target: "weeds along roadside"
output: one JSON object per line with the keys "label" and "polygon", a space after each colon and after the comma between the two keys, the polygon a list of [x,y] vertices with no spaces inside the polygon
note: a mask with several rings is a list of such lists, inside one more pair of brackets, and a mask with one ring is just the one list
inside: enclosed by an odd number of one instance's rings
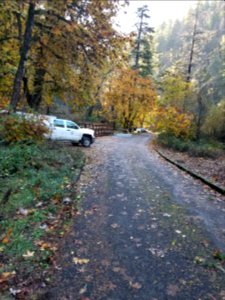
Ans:
{"label": "weeds along roadside", "polygon": [[36,144],[27,145],[23,144],[17,144],[5,146],[0,145],[0,262],[0,290],[8,289],[16,284],[17,287],[30,280],[41,280],[48,267],[54,264],[54,258],[57,251],[58,241],[68,230],[74,215],[76,214],[76,209],[80,196],[76,194],[75,185],[85,161],[84,153],[77,147],[77,148],[55,143],[45,143],[40,145]]}
{"label": "weeds along roadside", "polygon": [[175,137],[176,136],[164,134],[160,134],[157,138],[157,143],[161,146],[180,152],[185,152],[189,154],[190,156],[201,157],[212,158],[216,158],[223,154],[225,148],[224,144],[221,143],[215,140],[209,139],[202,139],[196,142],[196,141],[187,140]]}

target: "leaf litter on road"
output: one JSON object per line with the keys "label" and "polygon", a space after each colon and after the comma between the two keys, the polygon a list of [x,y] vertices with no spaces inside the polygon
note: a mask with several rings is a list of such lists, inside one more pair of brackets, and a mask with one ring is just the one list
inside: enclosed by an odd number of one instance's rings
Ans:
{"label": "leaf litter on road", "polygon": [[91,259],[83,258],[73,257],[72,261],[77,265],[79,265],[88,264],[90,260]]}
{"label": "leaf litter on road", "polygon": [[[71,291],[84,291],[84,283],[88,282],[88,292],[81,295],[95,299],[115,298],[120,294],[126,297],[135,291],[140,298],[152,292],[151,299],[162,298],[166,295],[176,298],[182,292],[185,298],[188,292],[193,297],[192,292],[199,291],[203,287],[218,295],[220,281],[218,273],[214,279],[218,286],[212,287],[207,283],[211,280],[209,273],[215,274],[215,270],[204,269],[202,265],[195,264],[193,259],[197,256],[203,257],[202,253],[203,249],[210,251],[212,244],[209,240],[209,246],[205,248],[201,241],[208,238],[201,226],[203,222],[188,221],[188,215],[186,206],[183,210],[182,205],[189,205],[194,200],[189,197],[190,189],[180,189],[191,179],[182,177],[179,170],[173,174],[158,162],[153,163],[153,169],[146,155],[146,160],[138,164],[126,167],[129,161],[120,159],[120,148],[111,148],[106,150],[112,154],[106,162],[92,169],[93,172],[98,170],[98,176],[86,186],[86,191],[83,195],[86,202],[84,206],[87,211],[92,209],[93,201],[98,205],[99,214],[88,214],[83,222],[81,213],[76,230],[77,238],[72,237],[69,243],[77,248],[74,252],[82,260],[87,255],[92,262],[87,268],[85,263],[81,263],[76,269],[77,273],[82,269],[77,277],[74,272],[74,290],[71,286]],[[181,287],[173,280],[182,273],[182,279],[184,283]],[[154,173],[158,166],[165,168],[160,175],[160,180]],[[133,147],[132,151],[126,146],[123,151],[130,151],[129,162],[137,147]],[[128,175],[121,178],[122,185],[118,184],[118,175],[123,172]],[[88,251],[81,253],[77,250],[81,247],[85,247]],[[201,197],[199,193],[198,201],[204,201],[204,191]],[[160,293],[159,287],[165,285],[158,297],[155,292]],[[81,239],[81,244],[76,244],[75,239]],[[124,197],[128,200],[124,210]],[[110,227],[114,229],[121,227],[123,230],[110,230]],[[150,278],[154,280],[155,284],[150,285]],[[164,277],[167,281],[159,282]],[[98,148],[100,154],[101,147],[96,144]],[[201,298],[200,291],[196,297]],[[170,178],[174,186],[169,184]],[[176,176],[181,178],[178,183]],[[95,192],[100,189],[99,195]],[[169,285],[167,279],[172,281]],[[114,168],[118,168],[117,174]],[[138,175],[139,167],[141,171]],[[135,240],[137,236],[140,240]],[[67,275],[64,271],[63,276]]]}

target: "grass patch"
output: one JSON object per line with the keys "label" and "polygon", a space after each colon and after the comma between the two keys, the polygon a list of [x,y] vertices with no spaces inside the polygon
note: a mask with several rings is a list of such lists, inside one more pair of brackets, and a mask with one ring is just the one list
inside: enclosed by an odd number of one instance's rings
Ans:
{"label": "grass patch", "polygon": [[[78,148],[59,145],[53,143],[42,145],[26,145],[20,144],[8,146],[0,145],[0,259],[0,289],[4,289],[8,288],[8,282],[21,282],[33,275],[33,270],[35,270],[35,277],[39,276],[52,263],[54,255],[57,250],[57,239],[63,235],[69,228],[71,219],[76,212],[77,201],[80,197],[76,195],[74,184],[77,180],[85,160],[83,152]],[[63,203],[64,197],[69,197],[71,201],[67,204]]]}
{"label": "grass patch", "polygon": [[212,140],[202,139],[198,141],[184,140],[171,135],[161,134],[157,137],[157,143],[162,146],[165,147],[181,152],[186,152],[190,155],[192,156],[199,157],[216,158],[223,154],[225,148],[223,144],[218,142],[219,141]]}

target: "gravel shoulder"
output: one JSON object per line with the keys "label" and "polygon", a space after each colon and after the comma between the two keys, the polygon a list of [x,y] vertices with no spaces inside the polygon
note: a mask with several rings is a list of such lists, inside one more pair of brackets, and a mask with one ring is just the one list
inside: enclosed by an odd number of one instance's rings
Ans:
{"label": "gravel shoulder", "polygon": [[98,138],[93,146],[89,149],[84,149],[88,157],[86,166],[80,180],[78,190],[82,196],[82,203],[71,232],[62,244],[58,261],[55,281],[41,299],[116,300],[139,299],[143,300],[184,299],[225,299],[224,276],[224,261],[221,256],[225,249],[225,198],[198,181],[163,160],[159,155],[149,148],[150,136],[146,134],[139,136],[129,136],[124,135]]}
{"label": "gravel shoulder", "polygon": [[191,156],[185,153],[178,152],[168,149],[157,146],[157,147],[165,156],[183,166],[184,166],[195,173],[200,175],[214,183],[225,189],[225,154],[215,159],[196,157]]}

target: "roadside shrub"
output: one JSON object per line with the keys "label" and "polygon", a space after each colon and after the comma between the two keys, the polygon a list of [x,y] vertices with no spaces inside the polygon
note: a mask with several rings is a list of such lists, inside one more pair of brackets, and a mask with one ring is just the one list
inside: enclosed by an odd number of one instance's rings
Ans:
{"label": "roadside shrub", "polygon": [[30,118],[28,119],[24,117],[13,114],[9,115],[8,115],[1,118],[0,135],[1,138],[5,143],[10,144],[19,143],[17,142],[27,143],[42,142],[44,139],[44,134],[48,134],[48,129],[40,119],[36,119]]}
{"label": "roadside shrub", "polygon": [[216,158],[223,154],[223,148],[222,144],[216,143],[209,141],[205,140],[201,140],[197,143],[198,142],[194,142],[190,143],[188,150],[188,153],[192,156],[203,157]]}
{"label": "roadside shrub", "polygon": [[216,105],[211,108],[207,116],[202,128],[203,132],[210,136],[215,137],[220,139],[224,139],[225,137],[225,99],[224,99]]}
{"label": "roadside shrub", "polygon": [[224,153],[224,145],[216,141],[203,139],[197,142],[195,141],[181,139],[174,136],[163,133],[158,136],[157,141],[160,145],[180,152],[186,152],[190,155],[192,156],[203,157],[216,158]]}
{"label": "roadside shrub", "polygon": [[188,141],[186,141],[182,139],[180,139],[172,135],[168,135],[168,134],[163,133],[158,136],[157,141],[159,144],[165,147],[167,147],[177,151],[184,152],[188,150]]}
{"label": "roadside shrub", "polygon": [[150,121],[152,125],[151,124],[151,129],[154,131],[166,134],[168,137],[172,136],[183,139],[187,139],[191,137],[193,134],[193,117],[191,114],[183,113],[176,108],[174,107],[165,107],[161,106],[156,108],[151,112]]}
{"label": "roadside shrub", "polygon": [[8,146],[6,146],[4,150],[2,149],[1,148],[0,155],[0,173],[2,177],[6,177],[23,170],[27,168],[31,168],[39,169],[41,164],[42,151],[36,144],[30,145],[28,146],[23,144],[19,144]]}

